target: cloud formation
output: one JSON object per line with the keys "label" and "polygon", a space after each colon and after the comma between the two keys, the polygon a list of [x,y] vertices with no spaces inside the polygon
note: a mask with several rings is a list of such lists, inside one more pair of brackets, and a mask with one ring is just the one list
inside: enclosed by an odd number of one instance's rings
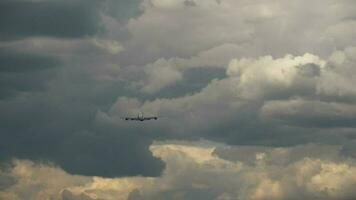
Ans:
{"label": "cloud formation", "polygon": [[2,177],[6,176],[17,181],[7,181],[7,187],[0,193],[0,197],[10,199],[22,199],[25,194],[27,199],[57,199],[78,200],[105,199],[109,200],[126,199],[134,200],[143,199],[239,199],[243,200],[282,199],[349,199],[355,196],[354,188],[356,183],[355,173],[356,169],[356,164],[355,160],[343,156],[339,146],[309,144],[285,148],[275,148],[259,146],[229,146],[205,141],[189,143],[185,142],[170,141],[156,143],[150,147],[153,154],[164,160],[167,166],[161,177],[153,178],[138,177],[109,179],[94,177],[94,178],[70,175],[55,166],[23,160],[14,161],[13,168],[1,172]]}
{"label": "cloud formation", "polygon": [[21,38],[29,36],[43,36],[66,37],[81,37],[87,35],[92,35],[98,31],[99,27],[98,21],[99,19],[98,13],[95,12],[95,7],[99,6],[98,1],[37,1],[10,1],[6,0],[1,2],[0,7],[1,18],[0,27],[0,36],[2,40],[7,39],[12,39]]}
{"label": "cloud formation", "polygon": [[[137,99],[128,100],[138,102],[132,106],[126,105],[127,98],[119,98],[107,114],[98,115],[98,119],[107,120],[120,127],[122,124],[119,119],[121,113],[127,113],[129,109],[141,110],[145,113],[159,114],[169,117],[169,120],[165,119],[151,125],[147,124],[147,132],[156,132],[165,131],[167,137],[199,137],[216,139],[236,144],[265,142],[265,144],[284,145],[293,141],[297,143],[314,140],[316,136],[329,128],[335,128],[333,134],[341,140],[347,140],[343,134],[346,128],[353,130],[355,115],[354,108],[355,94],[350,86],[354,80],[350,75],[353,71],[352,65],[355,55],[348,54],[352,48],[348,48],[344,51],[338,51],[333,53],[330,58],[324,60],[318,56],[311,54],[305,54],[301,56],[287,55],[281,58],[274,58],[270,56],[266,56],[255,59],[244,58],[240,59],[232,59],[226,70],[227,77],[213,81],[200,91],[193,94],[175,98],[164,98],[141,102]],[[343,59],[335,61],[337,55]],[[307,129],[309,126],[317,129]],[[276,135],[272,139],[271,135]]]}
{"label": "cloud formation", "polygon": [[[164,162],[150,153],[149,148],[153,141],[168,139],[194,140],[202,138],[237,145],[288,146],[313,142],[323,144],[341,145],[345,155],[354,156],[355,106],[356,95],[355,82],[356,47],[355,38],[355,2],[347,0],[277,1],[196,0],[192,1],[179,0],[59,1],[6,0],[0,3],[0,147],[0,162],[6,165],[16,158],[30,162],[49,162],[71,174],[108,177],[129,176],[158,176],[164,171]],[[121,117],[136,115],[140,111],[147,115],[159,115],[163,118],[152,123],[125,123]],[[280,197],[278,180],[270,178],[253,198],[262,198],[265,190],[277,191],[269,198]],[[93,198],[85,194],[81,196],[66,190],[63,194],[67,198]],[[3,179],[7,183],[15,180],[6,175]],[[6,183],[0,182],[0,188],[8,188]],[[269,184],[275,187],[265,189]]]}

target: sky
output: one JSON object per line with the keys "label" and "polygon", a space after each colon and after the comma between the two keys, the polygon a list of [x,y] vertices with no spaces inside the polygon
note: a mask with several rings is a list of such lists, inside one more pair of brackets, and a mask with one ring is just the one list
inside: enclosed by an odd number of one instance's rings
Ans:
{"label": "sky", "polygon": [[[163,200],[167,199],[256,200],[300,199],[313,200],[347,200],[356,198],[356,84],[356,0],[151,0],[0,0],[0,199],[19,200]],[[159,120],[143,122],[127,122],[121,118],[137,116],[140,111],[146,116],[159,116]]]}

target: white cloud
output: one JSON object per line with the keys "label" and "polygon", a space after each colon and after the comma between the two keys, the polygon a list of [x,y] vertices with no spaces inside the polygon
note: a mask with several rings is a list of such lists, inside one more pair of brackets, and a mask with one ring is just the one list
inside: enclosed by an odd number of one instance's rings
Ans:
{"label": "white cloud", "polygon": [[2,173],[12,177],[17,181],[8,187],[8,188],[0,192],[0,199],[6,199],[13,200],[17,199],[22,200],[22,199],[35,200],[61,199],[61,194],[62,190],[66,188],[84,184],[92,179],[88,177],[74,176],[70,175],[58,168],[52,165],[44,163],[35,163],[31,161],[25,160],[13,160],[13,168],[9,171],[5,170]]}
{"label": "white cloud", "polygon": [[355,30],[355,7],[354,2],[346,0],[339,1],[335,0],[319,0],[294,2],[281,0],[275,1],[244,1],[226,0],[219,2],[215,0],[195,0],[195,7],[186,7],[183,0],[146,0],[142,5],[144,12],[140,17],[130,20],[127,27],[132,36],[131,40],[126,43],[133,53],[140,54],[138,60],[151,62],[161,57],[188,57],[196,55],[202,51],[228,43],[236,44],[240,50],[235,52],[237,57],[245,56],[255,57],[267,54],[280,57],[287,53],[300,54],[311,52],[323,56],[330,54],[335,48],[340,49],[355,45],[353,37]]}
{"label": "white cloud", "polygon": [[123,51],[124,49],[124,48],[118,41],[114,40],[100,39],[94,38],[93,40],[93,44],[98,47],[106,51],[111,54],[115,55]]}
{"label": "white cloud", "polygon": [[166,87],[173,84],[182,79],[182,73],[170,65],[170,63],[163,59],[158,59],[155,63],[147,65],[144,69],[145,72],[147,76],[147,82],[143,83],[142,91],[148,93],[154,93],[158,91],[164,87]]}
{"label": "white cloud", "polygon": [[[211,134],[211,130],[217,127],[237,127],[229,131],[237,136],[244,130],[255,130],[256,127],[270,125],[276,130],[292,124],[296,127],[300,127],[341,128],[353,128],[354,112],[354,101],[356,94],[352,83],[356,80],[353,76],[354,72],[353,66],[355,62],[352,47],[342,51],[337,51],[327,59],[323,59],[316,55],[307,53],[301,56],[286,55],[280,58],[269,56],[260,57],[255,59],[251,58],[232,59],[226,70],[227,77],[220,80],[214,80],[197,93],[177,98],[165,98],[142,102],[135,98],[131,100],[139,102],[134,109],[142,111],[147,114],[165,116],[169,118],[145,125],[148,131],[162,131],[170,136],[177,135],[199,135],[203,137]],[[166,79],[161,79],[160,75],[166,72],[162,68],[174,69],[178,72],[193,66],[188,64],[191,60],[170,59],[172,60],[159,60],[155,65],[151,65],[148,73],[152,73],[147,85],[143,87],[149,91],[158,91],[151,88],[159,89],[178,80],[182,77]],[[101,121],[105,120],[118,125],[128,127],[117,120],[120,113],[128,113],[126,108],[113,106],[109,113],[102,115]],[[299,136],[313,139],[315,133],[306,133]],[[285,134],[295,134],[288,129]]]}
{"label": "white cloud", "polygon": [[[256,59],[233,59],[230,63],[226,73],[230,76],[235,76],[239,77],[240,81],[239,85],[237,87],[241,89],[239,91],[243,97],[251,99],[256,98],[261,98],[261,95],[265,96],[280,92],[288,92],[288,90],[298,89],[295,87],[302,87],[303,90],[313,87],[312,83],[308,85],[308,81],[304,82],[305,80],[299,78],[301,75],[298,69],[304,69],[306,64],[314,64],[318,68],[324,68],[326,62],[317,56],[310,54],[305,54],[302,56],[297,56],[287,55],[284,57],[275,59],[271,56],[267,56]],[[307,79],[311,80],[315,77],[306,77]]]}
{"label": "white cloud", "polygon": [[179,81],[183,81],[183,75],[186,70],[193,68],[227,68],[229,62],[235,55],[234,51],[239,49],[239,47],[233,44],[225,44],[200,52],[198,55],[187,58],[171,57],[173,58],[167,59],[161,58],[152,63],[147,64],[143,67],[146,77],[146,81],[139,81],[138,85],[142,85],[141,90],[146,93],[150,93],[151,94],[157,92],[166,87],[173,85]]}
{"label": "white cloud", "polygon": [[133,45],[138,46],[145,44],[141,50],[148,54],[155,55],[167,55],[184,56],[193,55],[198,52],[221,44],[241,41],[245,41],[251,37],[252,28],[243,27],[244,23],[241,18],[236,6],[220,5],[214,1],[196,1],[197,6],[189,9],[184,6],[184,1],[174,0],[165,0],[163,1],[153,1],[147,4],[143,15],[136,19],[131,20],[128,25],[128,28],[133,37]]}

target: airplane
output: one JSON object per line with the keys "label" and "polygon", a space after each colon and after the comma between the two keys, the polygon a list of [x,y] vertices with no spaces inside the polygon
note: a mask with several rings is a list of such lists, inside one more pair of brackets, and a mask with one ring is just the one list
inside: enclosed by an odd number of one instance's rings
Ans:
{"label": "airplane", "polygon": [[156,120],[159,118],[156,116],[144,117],[142,113],[140,113],[136,116],[138,117],[125,117],[121,118],[124,119],[126,121],[130,120],[131,121],[139,121],[143,122],[141,121],[152,120]]}

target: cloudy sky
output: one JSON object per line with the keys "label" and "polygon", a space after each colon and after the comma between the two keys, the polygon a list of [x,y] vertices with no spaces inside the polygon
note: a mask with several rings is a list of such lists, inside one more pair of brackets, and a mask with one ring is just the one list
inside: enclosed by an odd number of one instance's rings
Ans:
{"label": "cloudy sky", "polygon": [[[352,0],[79,0],[0,0],[0,199],[27,200],[163,200],[167,199],[266,200],[270,199],[347,200],[356,198],[356,45],[356,1]],[[136,116],[140,111],[145,115],[162,116],[159,120],[140,123],[123,121],[121,117]]]}

